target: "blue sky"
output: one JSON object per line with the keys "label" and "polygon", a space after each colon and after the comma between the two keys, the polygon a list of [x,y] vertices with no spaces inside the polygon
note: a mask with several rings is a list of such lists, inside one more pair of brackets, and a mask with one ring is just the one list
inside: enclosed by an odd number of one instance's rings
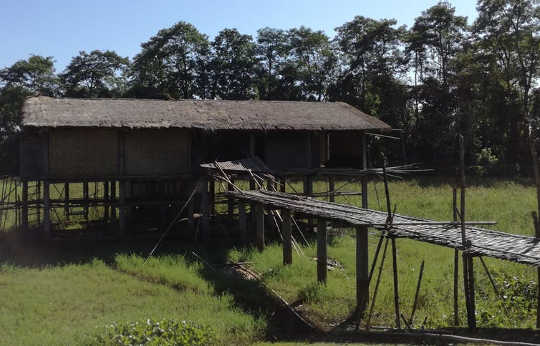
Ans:
{"label": "blue sky", "polygon": [[[334,29],[358,15],[379,19],[384,18],[396,18],[399,24],[410,26],[422,11],[437,3],[437,0],[265,0],[230,0],[226,1],[208,0],[145,0],[68,0],[0,0],[0,68],[8,66],[20,59],[25,59],[31,54],[36,54],[55,57],[57,71],[61,71],[80,50],[109,49],[114,50],[122,56],[132,57],[139,51],[141,43],[146,41],[159,30],[170,26],[179,21],[189,22],[211,38],[223,28],[236,28],[242,33],[254,35],[258,29],[266,26],[285,29],[303,25],[316,30],[322,30],[332,37]],[[452,0],[458,15],[467,16],[470,24],[476,17],[475,0]]]}

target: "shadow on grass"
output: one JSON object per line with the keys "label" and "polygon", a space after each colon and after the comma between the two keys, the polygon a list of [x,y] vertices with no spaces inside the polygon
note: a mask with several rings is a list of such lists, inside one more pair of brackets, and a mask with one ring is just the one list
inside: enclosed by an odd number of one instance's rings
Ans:
{"label": "shadow on grass", "polygon": [[[200,276],[212,286],[216,295],[219,296],[226,293],[233,297],[234,305],[246,313],[267,321],[267,328],[264,332],[268,340],[275,340],[291,334],[300,335],[306,331],[284,307],[280,305],[264,286],[257,281],[244,278],[228,270],[229,251],[243,247],[232,236],[218,232],[204,242],[195,242],[188,237],[177,234],[165,238],[155,253],[155,257],[171,255],[183,256],[188,263],[199,262],[204,263],[199,272]],[[146,258],[159,239],[159,234],[148,236],[126,237],[122,239],[106,239],[98,240],[94,235],[70,239],[46,239],[35,233],[25,232],[0,232],[0,265],[5,264],[23,268],[42,268],[52,266],[89,263],[97,259],[116,269],[115,259],[118,254],[132,254]]]}

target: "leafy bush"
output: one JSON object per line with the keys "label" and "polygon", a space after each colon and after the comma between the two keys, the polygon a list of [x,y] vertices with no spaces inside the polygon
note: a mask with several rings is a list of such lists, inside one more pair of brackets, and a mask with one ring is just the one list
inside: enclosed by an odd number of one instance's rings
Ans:
{"label": "leafy bush", "polygon": [[144,322],[133,322],[122,324],[114,323],[107,327],[107,331],[102,335],[97,338],[97,344],[108,345],[119,345],[123,346],[134,345],[195,345],[206,345],[213,344],[215,339],[214,335],[214,331],[207,327],[202,326],[189,321],[184,321],[166,320],[156,321],[149,319]]}

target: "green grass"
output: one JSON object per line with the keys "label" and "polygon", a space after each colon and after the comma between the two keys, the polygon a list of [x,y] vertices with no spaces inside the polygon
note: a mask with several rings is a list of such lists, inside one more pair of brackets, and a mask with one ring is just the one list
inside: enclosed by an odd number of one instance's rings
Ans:
{"label": "green grass", "polygon": [[[90,344],[110,323],[168,319],[188,320],[211,327],[216,332],[216,338],[225,344],[244,344],[264,340],[272,324],[263,288],[258,285],[221,273],[221,265],[228,260],[249,262],[263,277],[264,283],[275,290],[288,301],[301,303],[299,309],[321,326],[330,330],[349,317],[355,307],[355,240],[353,231],[345,230],[343,237],[332,237],[329,247],[329,257],[337,260],[344,267],[329,272],[327,287],[316,283],[315,242],[303,249],[304,255],[294,253],[292,266],[283,266],[281,247],[278,242],[271,242],[262,253],[252,249],[234,248],[219,239],[205,248],[192,249],[191,245],[171,241],[145,264],[143,257],[121,249],[119,244],[105,256],[98,253],[103,244],[80,244],[80,250],[70,248],[69,243],[55,248],[38,249],[12,244],[7,253],[20,254],[30,262],[50,263],[36,266],[14,257],[0,259],[0,343],[17,345],[60,344]],[[421,261],[426,260],[425,269],[414,326],[419,327],[427,316],[426,327],[446,327],[452,325],[453,250],[410,240],[398,239],[397,246],[401,307],[404,316],[409,316]],[[495,296],[480,263],[476,261],[478,325],[482,327],[530,328],[534,326],[535,307],[534,302],[536,271],[532,267],[486,258],[488,265],[506,299],[502,301]],[[511,182],[494,180],[481,182],[469,188],[467,194],[468,220],[497,220],[496,229],[519,234],[533,234],[530,212],[536,208],[534,187]],[[390,186],[392,201],[400,214],[448,221],[451,217],[451,187],[433,180],[392,182]],[[393,326],[394,316],[391,260],[389,247],[372,321],[372,325]],[[370,207],[384,210],[383,183],[370,183]],[[369,252],[371,261],[378,239],[376,231],[369,237]],[[360,205],[360,197],[337,197],[338,202]],[[460,324],[465,325],[464,300],[460,295]],[[327,185],[317,182],[314,191],[325,191]],[[347,191],[359,191],[358,183],[343,188]],[[154,245],[152,241],[143,245],[145,254]],[[206,261],[202,264],[190,251],[195,251]],[[269,240],[278,237],[268,229]],[[300,184],[294,183],[296,190],[302,191]],[[0,252],[4,245],[0,237]],[[80,259],[71,258],[75,252]]]}
{"label": "green grass", "polygon": [[190,267],[180,258],[164,257],[162,266],[159,259],[153,260],[149,266],[143,266],[141,257],[118,255],[116,264],[124,271],[134,273],[135,276],[115,270],[98,259],[86,264],[74,264],[34,269],[3,265],[0,271],[0,294],[2,301],[0,308],[0,340],[7,345],[32,345],[91,344],[96,335],[103,333],[105,326],[115,322],[144,321],[149,318],[156,319],[169,318],[179,320],[189,320],[210,327],[215,331],[217,339],[226,344],[233,343],[243,344],[259,339],[264,328],[264,320],[253,317],[236,307],[232,295],[215,293],[208,284],[197,275],[197,266]]}

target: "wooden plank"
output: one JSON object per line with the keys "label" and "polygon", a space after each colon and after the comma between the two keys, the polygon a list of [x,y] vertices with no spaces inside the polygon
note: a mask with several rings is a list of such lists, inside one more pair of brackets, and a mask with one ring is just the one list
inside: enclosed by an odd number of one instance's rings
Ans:
{"label": "wooden plank", "polygon": [[259,203],[258,202],[255,206],[256,229],[256,245],[259,251],[261,252],[263,251],[265,246],[264,223],[264,208],[263,204]]}
{"label": "wooden plank", "polygon": [[368,227],[362,226],[357,226],[356,229],[356,300],[357,304],[356,311],[358,320],[362,319],[369,302],[369,273],[368,269],[369,265],[368,252]]}
{"label": "wooden plank", "polygon": [[281,214],[283,221],[282,229],[283,237],[283,264],[288,265],[292,264],[292,225],[291,214],[289,210],[283,208]]}
{"label": "wooden plank", "polygon": [[322,283],[326,284],[327,280],[327,264],[328,260],[327,255],[327,221],[322,218],[318,218],[317,241],[317,280]]}

